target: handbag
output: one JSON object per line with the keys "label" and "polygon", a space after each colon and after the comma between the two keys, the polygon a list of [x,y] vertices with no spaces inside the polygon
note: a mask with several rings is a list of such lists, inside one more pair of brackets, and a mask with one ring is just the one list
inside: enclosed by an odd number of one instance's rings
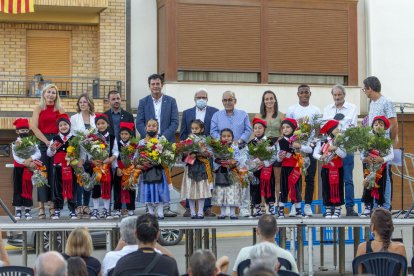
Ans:
{"label": "handbag", "polygon": [[159,166],[155,166],[143,172],[143,181],[147,183],[162,183],[163,177],[163,173],[162,175],[163,169],[163,168]]}

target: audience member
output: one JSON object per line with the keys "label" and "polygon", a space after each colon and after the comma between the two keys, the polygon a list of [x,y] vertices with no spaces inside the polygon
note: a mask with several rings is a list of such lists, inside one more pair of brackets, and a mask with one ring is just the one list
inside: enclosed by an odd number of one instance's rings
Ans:
{"label": "audience member", "polygon": [[251,248],[250,253],[251,266],[260,265],[262,265],[269,268],[270,269],[274,269],[272,270],[277,271],[279,266],[278,259],[278,249],[276,244],[274,243],[269,242],[265,241],[266,242],[262,242],[255,245]]}
{"label": "audience member", "polygon": [[202,250],[200,249],[193,253],[190,259],[190,262],[188,270],[188,276],[214,276],[218,275],[221,276],[225,276],[229,265],[229,260],[227,256],[223,256],[216,261],[214,254],[209,250]]}
{"label": "audience member", "polygon": [[3,242],[2,236],[2,232],[0,230],[0,267],[5,266],[11,265],[10,264],[9,257],[7,251],[5,249]]}
{"label": "audience member", "polygon": [[[276,219],[274,216],[267,214],[260,216],[258,223],[257,233],[259,242],[267,242],[274,243],[277,232],[277,224]],[[237,276],[237,267],[241,262],[250,258],[250,253],[253,247],[254,246],[249,246],[241,249],[237,257],[233,267],[233,276]],[[291,263],[292,267],[292,271],[298,273],[297,265],[293,257],[290,252],[276,245],[277,251],[277,256],[283,258],[287,260]]]}
{"label": "audience member", "polygon": [[274,270],[269,268],[264,265],[253,265],[255,266],[250,266],[248,270],[243,274],[246,276],[276,276],[277,274]]}
{"label": "audience member", "polygon": [[69,257],[71,258],[67,259],[68,271],[68,276],[87,276],[89,275],[85,261],[80,257]]}
{"label": "audience member", "polygon": [[62,256],[61,254],[55,251],[49,251],[38,256],[35,262],[34,271],[35,276],[68,276],[68,269],[66,260]]}
{"label": "audience member", "polygon": [[374,240],[366,242],[361,243],[358,248],[357,252],[357,256],[359,256],[367,253],[378,252],[389,252],[399,254],[406,257],[406,250],[404,244],[399,242],[394,242],[390,239],[394,230],[392,215],[389,211],[383,208],[379,208],[374,210],[371,216],[371,220],[370,229],[374,236]]}
{"label": "audience member", "polygon": [[69,259],[71,257],[81,257],[85,261],[86,265],[95,271],[97,275],[101,275],[101,264],[99,260],[91,256],[93,252],[93,248],[92,239],[90,234],[87,228],[83,227],[77,227],[70,233],[67,240],[65,249],[65,253],[62,254],[65,259]]}
{"label": "audience member", "polygon": [[155,246],[160,234],[158,221],[154,215],[149,214],[145,214],[137,218],[136,229],[136,234],[138,241],[138,250],[120,258],[115,267],[113,274],[115,276],[128,276],[135,273],[150,274],[179,275],[176,261],[172,257],[161,254],[157,252]]}

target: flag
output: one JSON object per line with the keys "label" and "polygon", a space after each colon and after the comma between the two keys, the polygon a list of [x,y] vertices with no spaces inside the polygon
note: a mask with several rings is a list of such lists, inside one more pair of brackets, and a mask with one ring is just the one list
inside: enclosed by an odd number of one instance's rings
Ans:
{"label": "flag", "polygon": [[0,12],[14,14],[27,13],[34,12],[34,0],[0,0]]}

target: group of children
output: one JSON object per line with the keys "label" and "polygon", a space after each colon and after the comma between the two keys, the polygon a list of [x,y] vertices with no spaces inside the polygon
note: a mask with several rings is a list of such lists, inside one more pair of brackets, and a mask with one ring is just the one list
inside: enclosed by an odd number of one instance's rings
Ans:
{"label": "group of children", "polygon": [[[299,143],[294,137],[294,132],[298,127],[297,121],[286,117],[281,123],[282,137],[271,141],[269,149],[275,152],[269,160],[259,160],[247,186],[242,187],[242,177],[238,177],[241,170],[251,158],[247,150],[234,142],[234,135],[231,129],[222,129],[220,135],[220,142],[229,145],[233,154],[231,158],[225,160],[212,156],[202,156],[197,153],[189,153],[193,162],[186,164],[181,189],[182,199],[188,199],[192,219],[203,219],[204,199],[212,198],[212,204],[221,208],[218,219],[226,219],[228,207],[230,211],[230,219],[237,219],[236,208],[240,206],[243,194],[249,194],[255,217],[263,214],[263,204],[267,205],[268,212],[280,218],[285,218],[285,205],[291,201],[293,210],[289,215],[302,217],[301,202],[302,182],[301,167],[303,155],[313,153],[313,157],[321,162],[322,166],[321,172],[323,201],[325,208],[324,218],[339,218],[341,214],[341,207],[344,203],[344,187],[342,159],[346,156],[346,151],[335,146],[335,138],[339,132],[337,120],[329,120],[319,132],[326,135],[326,139],[317,143],[314,149],[309,145]],[[91,162],[93,167],[101,167],[105,170],[99,181],[99,185],[95,185],[92,192],[93,210],[90,214],[91,219],[120,217],[122,205],[126,204],[128,215],[134,215],[135,201],[146,204],[149,213],[154,214],[156,206],[158,218],[164,219],[163,205],[169,203],[170,199],[169,185],[170,179],[164,166],[138,163],[137,168],[144,172],[139,179],[137,198],[135,189],[128,190],[126,195],[121,186],[123,164],[119,154],[124,146],[128,146],[133,135],[133,124],[120,122],[120,141],[110,134],[108,117],[104,114],[96,114],[95,121],[98,133],[107,141],[108,157],[104,160],[91,160],[91,156],[82,151],[78,166],[82,166],[85,162]],[[76,207],[76,177],[73,169],[65,159],[70,140],[74,137],[71,131],[71,124],[67,114],[59,114],[56,123],[60,132],[50,142],[46,155],[54,158],[53,199],[56,209],[51,219],[58,219],[66,199],[71,219],[77,219]],[[24,160],[15,155],[13,144],[14,169],[13,178],[14,191],[13,204],[16,209],[16,219],[22,219],[22,207],[26,208],[24,218],[31,219],[30,210],[33,204],[31,180],[33,161],[40,158],[39,150],[29,158]],[[253,145],[269,139],[265,135],[267,125],[266,121],[256,118],[252,122],[254,137],[249,143]],[[152,118],[146,125],[147,136],[140,140],[139,145],[143,145],[149,139],[158,137],[159,123]],[[22,138],[29,134],[29,124],[27,119],[17,119],[14,124],[19,137],[15,144]],[[191,125],[192,134],[198,139],[204,139],[204,122],[195,119]],[[389,127],[389,122],[384,116],[373,118],[373,134]],[[377,204],[382,205],[385,182],[385,176],[378,180],[380,196],[375,198]],[[392,151],[389,157],[369,158],[362,153],[362,162],[389,162],[392,155]],[[281,166],[280,185],[280,195],[275,192],[276,181],[273,166]],[[371,211],[374,200],[369,191],[364,191],[363,200]],[[113,213],[110,207],[112,187],[114,192],[113,205]],[[103,202],[104,208],[99,212],[100,198]],[[198,213],[196,213],[196,201],[198,206]],[[385,165],[381,169],[387,170]]]}

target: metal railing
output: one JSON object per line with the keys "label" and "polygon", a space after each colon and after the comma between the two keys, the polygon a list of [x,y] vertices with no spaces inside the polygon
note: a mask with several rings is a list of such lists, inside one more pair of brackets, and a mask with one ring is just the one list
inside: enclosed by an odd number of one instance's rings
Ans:
{"label": "metal railing", "polygon": [[42,88],[43,87],[50,83],[54,83],[58,87],[60,96],[66,98],[76,98],[86,92],[94,98],[106,98],[109,91],[116,90],[122,93],[122,81],[118,80],[109,80],[97,78],[66,76],[43,76],[44,81],[40,84],[35,81],[32,76],[6,75],[0,74],[0,96],[13,96],[36,97],[40,96]]}

